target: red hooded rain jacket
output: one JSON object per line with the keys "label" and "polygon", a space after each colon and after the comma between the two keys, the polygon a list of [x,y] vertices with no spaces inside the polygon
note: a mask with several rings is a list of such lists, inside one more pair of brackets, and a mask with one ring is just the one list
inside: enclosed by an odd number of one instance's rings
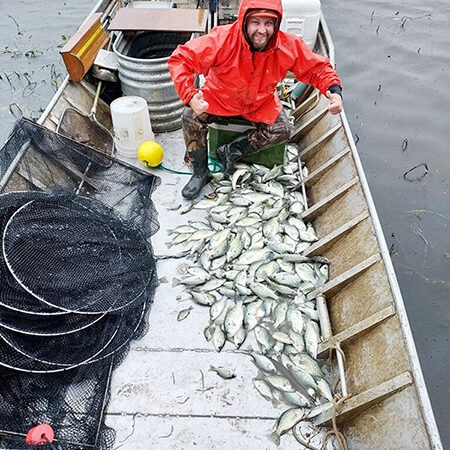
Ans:
{"label": "red hooded rain jacket", "polygon": [[[292,72],[298,80],[316,87],[324,94],[330,86],[335,84],[342,86],[338,76],[327,58],[313,53],[305,43],[295,35],[282,32],[278,29],[282,16],[281,0],[242,0],[237,21],[229,25],[215,27],[207,34],[177,47],[169,59],[169,70],[180,98],[186,106],[197,91],[194,86],[195,73],[204,75],[206,80],[202,88],[204,100],[210,104],[207,113],[220,116],[241,116],[250,121],[272,125],[283,108],[276,92],[276,84],[285,78],[288,71]],[[275,33],[264,52],[252,52],[244,34],[244,24],[247,12],[254,9],[268,9],[276,11],[279,16]]]}

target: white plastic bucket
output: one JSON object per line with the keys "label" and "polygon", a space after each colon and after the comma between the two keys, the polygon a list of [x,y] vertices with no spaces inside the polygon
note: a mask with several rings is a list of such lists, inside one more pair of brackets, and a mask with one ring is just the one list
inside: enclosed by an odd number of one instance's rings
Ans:
{"label": "white plastic bucket", "polygon": [[296,35],[305,41],[305,42],[311,49],[314,47],[317,35],[321,12],[321,7],[320,0],[282,0],[283,12],[283,18],[280,27],[282,31]]}
{"label": "white plastic bucket", "polygon": [[154,140],[154,135],[151,126],[147,102],[144,98],[136,96],[124,96],[113,101],[110,106],[114,132],[114,141],[117,155],[129,158],[136,158],[138,147],[144,142],[148,140]]}

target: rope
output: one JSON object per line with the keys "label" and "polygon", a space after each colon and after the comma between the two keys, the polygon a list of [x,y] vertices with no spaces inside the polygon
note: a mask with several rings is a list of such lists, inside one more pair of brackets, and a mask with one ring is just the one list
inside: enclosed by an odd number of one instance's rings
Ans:
{"label": "rope", "polygon": [[333,410],[332,423],[333,429],[328,431],[324,436],[324,439],[320,450],[325,450],[327,442],[330,436],[335,435],[338,443],[341,450],[349,450],[343,433],[338,430],[337,425],[336,416],[337,418],[337,409],[343,402],[351,396],[347,394],[347,396],[339,398],[338,400],[334,399]]}
{"label": "rope", "polygon": [[[209,156],[208,164],[208,168],[211,174],[212,173],[217,173],[222,171],[222,167],[220,163],[216,160],[210,157]],[[166,167],[161,164],[155,167],[150,166],[146,160],[145,165],[150,169],[154,169],[156,168],[167,171],[171,173],[186,175],[192,175],[192,172],[189,172],[179,171]]]}
{"label": "rope", "polygon": [[292,429],[295,439],[302,445],[307,448],[311,450],[321,450],[318,448],[313,446],[308,442],[304,440],[299,437],[295,428],[296,427],[295,425]]}

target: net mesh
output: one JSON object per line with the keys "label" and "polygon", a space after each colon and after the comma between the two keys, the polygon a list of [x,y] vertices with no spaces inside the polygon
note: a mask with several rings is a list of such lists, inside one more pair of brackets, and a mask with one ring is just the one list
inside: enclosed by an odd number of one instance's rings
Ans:
{"label": "net mesh", "polygon": [[147,318],[157,281],[155,263],[149,239],[158,229],[157,215],[150,197],[160,182],[157,177],[127,165],[25,119],[20,119],[0,153],[0,281],[2,288],[0,292],[0,448],[30,448],[24,441],[29,429],[41,423],[49,423],[55,431],[54,444],[35,447],[70,449],[91,448],[110,449],[114,442],[114,431],[104,425],[104,415],[109,396],[109,383],[112,371],[126,356],[131,340],[140,338],[146,332]]}

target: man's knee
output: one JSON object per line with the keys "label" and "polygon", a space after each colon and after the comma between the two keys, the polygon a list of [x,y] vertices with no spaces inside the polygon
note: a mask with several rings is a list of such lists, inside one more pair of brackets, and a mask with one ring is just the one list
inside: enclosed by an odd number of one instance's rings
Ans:
{"label": "man's knee", "polygon": [[289,121],[289,120],[283,110],[282,112],[278,118],[275,125],[276,133],[278,136],[279,142],[281,142],[286,141],[290,139],[291,131],[291,127]]}

